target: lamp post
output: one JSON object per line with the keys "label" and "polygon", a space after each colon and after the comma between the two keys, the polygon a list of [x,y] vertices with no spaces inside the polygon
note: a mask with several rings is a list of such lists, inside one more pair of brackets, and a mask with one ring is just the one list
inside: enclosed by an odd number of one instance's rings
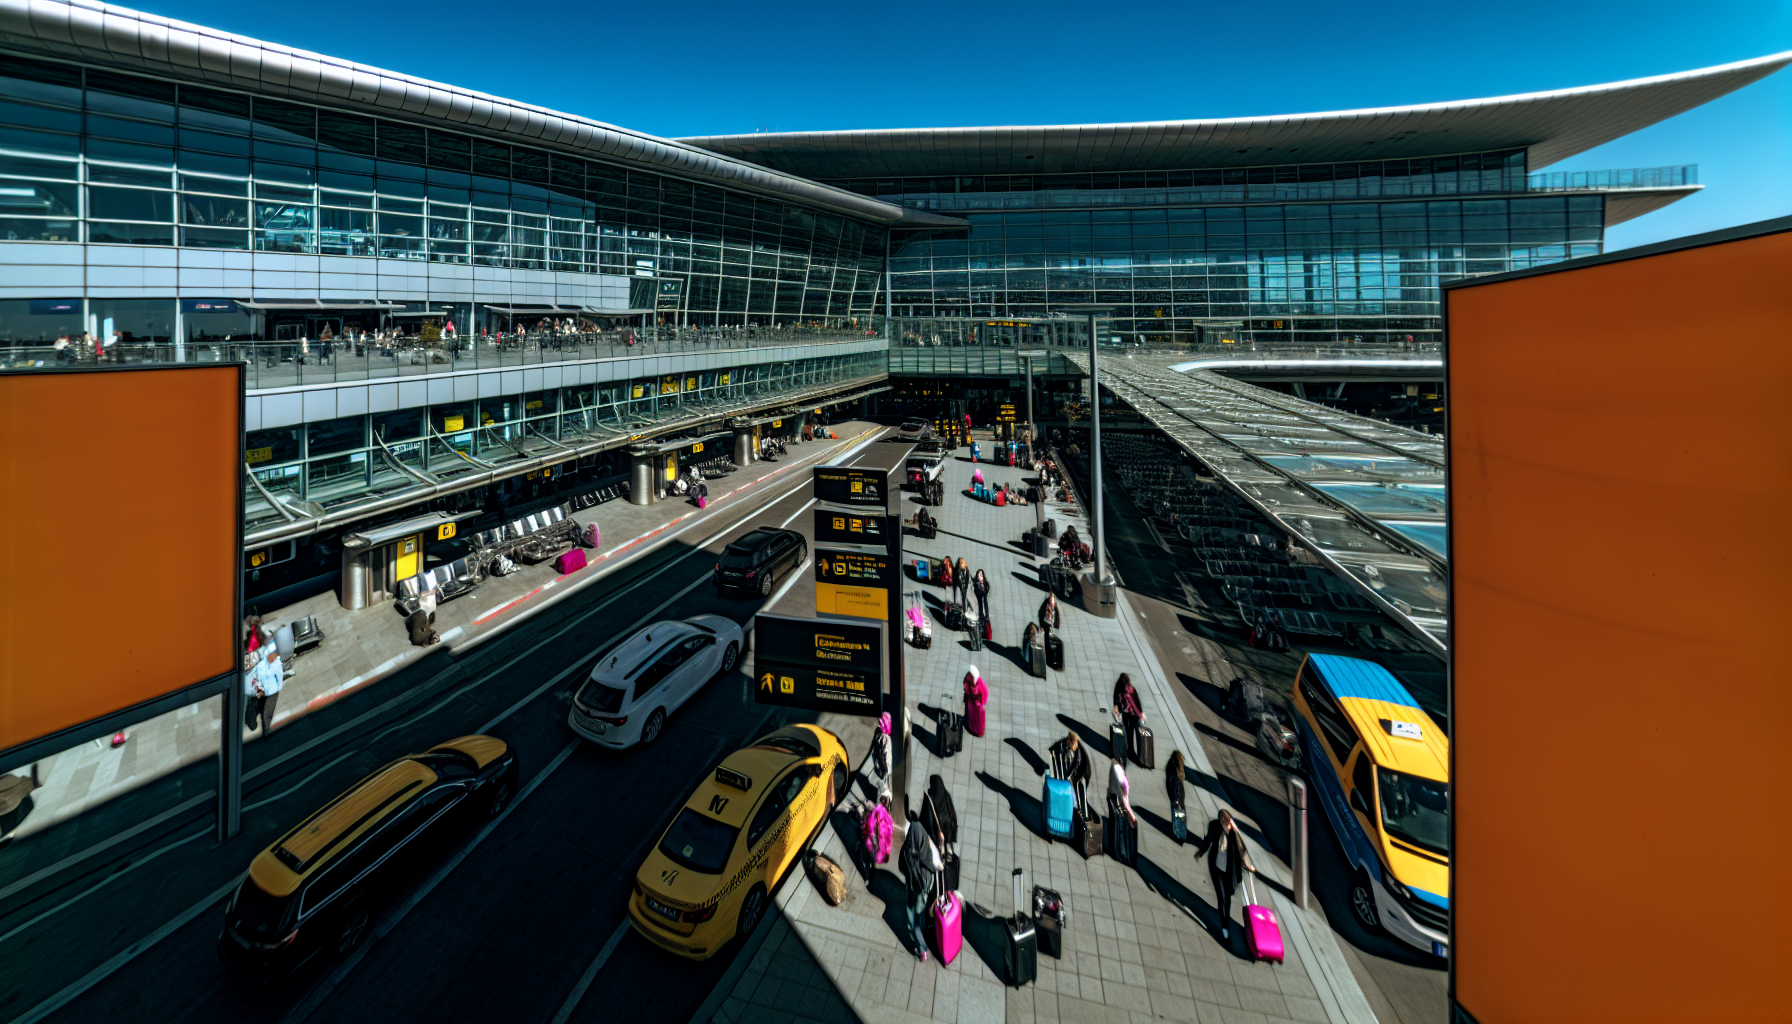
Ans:
{"label": "lamp post", "polygon": [[1100,304],[1064,304],[1058,309],[1087,313],[1090,340],[1089,365],[1091,388],[1091,433],[1089,485],[1090,497],[1091,572],[1083,581],[1084,608],[1103,617],[1113,618],[1117,612],[1116,583],[1107,571],[1104,555],[1103,496],[1100,419],[1097,322],[1101,315],[1111,311],[1111,306]]}
{"label": "lamp post", "polygon": [[[1049,355],[1046,350],[1021,350],[1016,353],[1025,367],[1026,387],[1026,448],[1028,465],[1032,465],[1035,459],[1034,440],[1036,433],[1033,402],[1033,358]],[[1043,529],[1045,517],[1044,490],[1042,486],[1039,501],[1035,502],[1036,524],[1033,536],[1033,554],[1041,558],[1047,553],[1046,540]]]}

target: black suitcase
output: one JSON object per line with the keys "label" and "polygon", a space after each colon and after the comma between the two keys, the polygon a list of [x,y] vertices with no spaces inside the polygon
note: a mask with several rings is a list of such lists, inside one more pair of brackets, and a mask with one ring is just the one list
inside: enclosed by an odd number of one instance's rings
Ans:
{"label": "black suitcase", "polygon": [[1040,951],[1055,958],[1063,958],[1063,928],[1067,921],[1067,911],[1062,897],[1057,891],[1035,886],[1033,890],[1033,918],[1037,932]]}
{"label": "black suitcase", "polygon": [[1131,747],[1131,758],[1138,767],[1145,769],[1155,769],[1154,738],[1152,731],[1141,723],[1133,731]]}
{"label": "black suitcase", "polygon": [[1131,746],[1124,724],[1120,722],[1111,722],[1109,729],[1109,755],[1116,760],[1125,761]]}
{"label": "black suitcase", "polygon": [[1038,944],[1037,932],[1031,917],[1022,911],[1022,869],[1014,868],[1013,877],[1015,913],[1013,917],[1004,919],[1004,965],[1005,983],[1018,988],[1036,980]]}
{"label": "black suitcase", "polygon": [[1058,534],[1058,528],[1054,519],[1047,518],[1044,522],[1043,527],[1045,536],[1049,539],[1055,539]]}
{"label": "black suitcase", "polygon": [[970,651],[982,651],[984,639],[982,625],[966,621],[964,625]]}
{"label": "black suitcase", "polygon": [[942,854],[941,892],[954,892],[960,889],[961,864],[961,857],[955,852]]}
{"label": "black suitcase", "polygon": [[1138,833],[1136,824],[1128,819],[1117,798],[1110,798],[1108,828],[1111,838],[1111,854],[1117,862],[1130,866],[1136,866],[1138,852]]}
{"label": "black suitcase", "polygon": [[1064,644],[1061,636],[1056,633],[1049,633],[1046,638],[1046,659],[1050,668],[1061,671],[1064,669],[1065,660],[1064,653]]}
{"label": "black suitcase", "polygon": [[948,694],[941,706],[939,717],[939,757],[948,759],[963,748],[963,724],[962,717],[950,711],[951,699]]}
{"label": "black suitcase", "polygon": [[965,629],[965,619],[963,606],[955,601],[947,604],[944,616],[946,629],[957,631]]}

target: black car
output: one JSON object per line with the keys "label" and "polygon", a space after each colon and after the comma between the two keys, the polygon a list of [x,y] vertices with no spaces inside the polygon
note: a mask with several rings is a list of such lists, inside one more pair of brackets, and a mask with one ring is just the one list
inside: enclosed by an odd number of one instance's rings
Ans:
{"label": "black car", "polygon": [[764,597],[770,594],[777,579],[801,565],[807,557],[807,541],[800,533],[789,530],[761,526],[727,546],[715,568],[715,584],[719,592],[731,589],[753,591]]}
{"label": "black car", "polygon": [[485,822],[501,814],[517,790],[518,767],[515,752],[504,740],[474,734],[390,763],[347,790],[257,855],[229,904],[217,948],[226,969],[241,982],[258,987],[279,986],[320,954],[347,955],[366,938],[375,914],[393,897],[407,890],[440,856]]}

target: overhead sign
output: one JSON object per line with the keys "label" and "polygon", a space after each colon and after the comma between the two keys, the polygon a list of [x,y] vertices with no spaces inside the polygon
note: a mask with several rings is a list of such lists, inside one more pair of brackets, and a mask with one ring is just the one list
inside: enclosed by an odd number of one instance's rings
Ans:
{"label": "overhead sign", "polygon": [[816,500],[823,503],[884,509],[887,502],[887,470],[867,467],[818,466],[812,471]]}
{"label": "overhead sign", "polygon": [[1005,403],[1000,406],[1000,410],[997,417],[998,422],[1016,422],[1016,407],[1012,404]]}
{"label": "overhead sign", "polygon": [[761,612],[755,618],[755,645],[754,700],[759,704],[872,716],[881,712],[883,650],[885,623],[849,623],[798,618]]}
{"label": "overhead sign", "polygon": [[864,513],[816,508],[814,512],[814,540],[817,545],[842,544],[863,544],[883,547],[887,546],[884,516],[876,513]]}
{"label": "overhead sign", "polygon": [[887,552],[868,548],[852,549],[822,547],[818,542],[815,552],[816,613],[887,621],[890,614],[890,597],[900,583],[893,559]]}

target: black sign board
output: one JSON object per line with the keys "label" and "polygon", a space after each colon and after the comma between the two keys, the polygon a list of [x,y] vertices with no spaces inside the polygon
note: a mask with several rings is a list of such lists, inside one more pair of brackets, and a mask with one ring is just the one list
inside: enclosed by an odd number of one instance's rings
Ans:
{"label": "black sign board", "polygon": [[816,466],[813,471],[814,492],[818,502],[878,509],[885,509],[887,500],[887,471],[883,469],[839,466]]}
{"label": "black sign board", "polygon": [[885,626],[882,622],[853,623],[792,617],[760,612],[755,621],[754,699],[755,703],[875,717],[882,712],[882,656]]}
{"label": "black sign board", "polygon": [[875,512],[858,512],[817,508],[814,512],[814,540],[817,545],[844,544],[861,544],[883,547],[887,546],[885,527],[886,516]]}

